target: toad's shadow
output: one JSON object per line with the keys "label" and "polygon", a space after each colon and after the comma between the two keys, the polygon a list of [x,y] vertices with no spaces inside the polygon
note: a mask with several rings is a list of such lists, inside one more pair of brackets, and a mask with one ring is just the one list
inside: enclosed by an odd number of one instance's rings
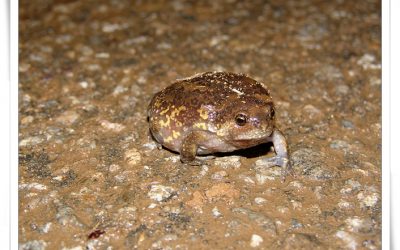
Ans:
{"label": "toad's shadow", "polygon": [[247,158],[254,158],[262,156],[274,151],[271,147],[273,146],[273,145],[272,141],[267,143],[261,144],[256,146],[244,149],[242,149],[230,152],[220,152],[212,154],[213,155],[217,157],[235,156],[239,156]]}

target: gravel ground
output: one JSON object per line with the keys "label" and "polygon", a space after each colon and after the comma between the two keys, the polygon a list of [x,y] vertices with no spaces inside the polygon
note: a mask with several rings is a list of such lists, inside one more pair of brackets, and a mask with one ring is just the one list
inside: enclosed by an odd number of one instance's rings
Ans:
{"label": "gravel ground", "polygon": [[[33,1],[21,0],[19,16],[19,249],[244,249],[380,249],[381,243],[381,31],[380,1],[194,1],[90,1],[56,0]],[[269,86],[277,108],[278,126],[288,139],[295,174],[281,183],[279,167],[266,168],[260,159],[274,155],[270,144],[208,160],[208,166],[187,166],[181,163],[177,154],[157,147],[148,135],[146,108],[152,96],[175,80],[201,72],[215,70],[245,73]]]}

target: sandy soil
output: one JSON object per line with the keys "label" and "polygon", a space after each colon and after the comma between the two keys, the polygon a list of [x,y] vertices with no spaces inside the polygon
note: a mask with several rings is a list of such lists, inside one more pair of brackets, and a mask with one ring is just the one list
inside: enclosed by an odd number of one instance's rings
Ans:
{"label": "sandy soil", "polygon": [[[20,249],[271,249],[379,249],[381,245],[381,32],[380,1],[150,1],[33,1],[21,0],[19,14],[19,243]],[[270,144],[219,157],[198,168],[180,163],[178,154],[157,147],[148,136],[146,109],[152,95],[176,80],[199,72],[215,70],[242,72],[268,85],[277,106],[278,125],[288,139],[295,175],[281,183],[279,168],[265,168],[259,159],[274,155]]]}

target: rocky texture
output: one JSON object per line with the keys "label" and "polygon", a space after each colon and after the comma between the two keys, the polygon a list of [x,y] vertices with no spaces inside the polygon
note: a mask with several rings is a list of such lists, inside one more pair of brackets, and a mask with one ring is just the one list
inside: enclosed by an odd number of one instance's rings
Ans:
{"label": "rocky texture", "polygon": [[[356,248],[379,249],[381,245],[381,107],[380,1],[324,1],[95,1],[54,0],[34,1],[20,1],[19,15],[19,245],[19,249],[194,249],[321,249]],[[176,80],[200,72],[222,70],[245,73],[268,85],[277,107],[276,113],[278,125],[288,140],[294,174],[281,183],[280,169],[264,163],[261,158],[275,156],[271,144],[207,159],[203,166],[188,166],[181,163],[177,154],[158,147],[148,135],[146,110],[152,95]]]}

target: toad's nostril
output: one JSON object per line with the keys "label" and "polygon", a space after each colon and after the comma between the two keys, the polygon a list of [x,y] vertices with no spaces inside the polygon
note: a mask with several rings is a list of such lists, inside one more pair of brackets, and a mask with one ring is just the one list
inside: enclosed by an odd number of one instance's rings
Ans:
{"label": "toad's nostril", "polygon": [[251,122],[254,127],[259,128],[261,127],[261,121],[258,119],[251,119]]}

